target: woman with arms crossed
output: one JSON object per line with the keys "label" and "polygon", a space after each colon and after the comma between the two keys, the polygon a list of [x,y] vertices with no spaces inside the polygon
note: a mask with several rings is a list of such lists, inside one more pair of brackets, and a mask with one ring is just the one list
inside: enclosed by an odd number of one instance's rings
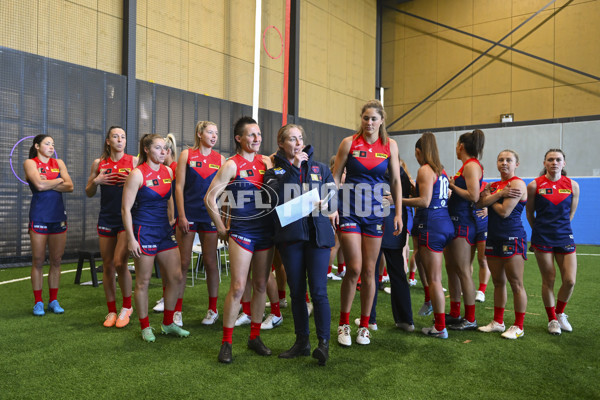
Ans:
{"label": "woman with arms crossed", "polygon": [[[479,162],[482,155],[485,139],[484,133],[478,129],[471,132],[465,133],[460,136],[456,147],[456,155],[463,165],[454,177],[450,178],[449,182],[452,193],[448,203],[449,213],[455,228],[454,239],[447,247],[444,252],[448,277],[448,282],[451,302],[449,328],[456,330],[472,330],[477,329],[477,323],[475,317],[475,292],[471,269],[472,247],[476,245],[476,224],[473,214],[473,204],[479,200],[481,183],[483,178],[483,168]],[[464,319],[460,317],[461,291],[464,297],[465,309],[465,315]]]}
{"label": "woman with arms crossed", "polygon": [[[486,188],[477,204],[478,208],[488,207],[488,233],[485,253],[494,284],[494,319],[490,324],[477,328],[483,332],[503,332],[502,336],[509,339],[516,339],[523,336],[523,323],[527,302],[527,297],[523,284],[524,263],[526,259],[527,240],[525,231],[521,221],[521,215],[527,201],[526,185],[521,179],[515,176],[515,171],[519,164],[519,158],[517,153],[511,150],[504,150],[497,156],[497,166],[501,176],[501,181],[493,183]],[[515,323],[505,333],[504,312],[507,299],[506,284],[507,278],[510,283],[514,299]]]}
{"label": "woman with arms crossed", "polygon": [[[381,103],[372,99],[361,108],[361,127],[355,135],[347,137],[342,141],[337,152],[333,175],[338,188],[345,168],[346,172],[345,183],[340,191],[338,207],[342,246],[347,268],[341,287],[341,306],[338,330],[338,344],[348,347],[353,343],[350,334],[349,316],[359,276],[362,282],[360,295],[361,301],[361,309],[360,326],[358,330],[357,343],[363,345],[370,344],[370,334],[368,326],[375,288],[375,265],[380,251],[383,232],[383,211],[381,203],[387,186],[384,182],[385,171],[389,169],[391,192],[394,202],[399,204],[402,200],[402,189],[400,183],[398,148],[397,143],[388,137],[385,127],[385,112]],[[402,227],[402,207],[395,208],[394,235],[400,234]]]}
{"label": "woman with arms crossed", "polygon": [[[273,255],[272,222],[265,209],[258,208],[256,203],[261,203],[261,194],[264,175],[267,169],[272,168],[269,157],[258,154],[262,140],[261,130],[255,120],[249,117],[242,117],[235,124],[233,133],[237,154],[227,160],[214,178],[205,196],[205,204],[220,238],[224,240],[229,239],[229,249],[231,277],[230,288],[225,301],[223,323],[223,335],[221,348],[218,357],[219,362],[232,363],[232,337],[234,326],[250,268],[252,269],[251,331],[248,343],[248,348],[263,356],[271,355],[271,351],[262,341],[260,337],[262,318],[265,307],[266,287]],[[222,221],[217,200],[226,188],[232,200],[231,209],[231,224],[229,232]]]}
{"label": "woman with arms crossed", "polygon": [[[100,210],[97,227],[100,251],[103,262],[103,286],[107,303],[108,312],[103,325],[107,327],[115,326],[120,329],[128,324],[133,310],[131,301],[132,285],[132,278],[128,268],[129,253],[127,247],[127,238],[121,216],[121,206],[123,186],[126,179],[129,174],[137,164],[137,158],[125,153],[126,145],[126,133],[120,126],[111,126],[107,131],[103,153],[99,159],[94,160],[85,190],[88,197],[93,197],[96,193],[99,185],[101,196]],[[121,309],[117,317],[115,273],[116,274],[123,299]]]}
{"label": "woman with arms crossed", "polygon": [[[529,223],[532,228],[531,242],[542,277],[542,296],[549,321],[548,328],[549,334],[560,335],[563,331],[572,332],[572,327],[564,310],[572,294],[576,279],[577,265],[576,249],[571,224],[577,208],[579,199],[579,184],[566,176],[566,158],[562,149],[549,149],[544,156],[544,169],[541,176],[532,181],[527,187],[529,199],[526,210]],[[556,273],[554,265],[555,258],[560,271],[562,283],[557,295],[557,301],[555,305],[554,285]]]}
{"label": "woman with arms crossed", "polygon": [[44,134],[36,135],[29,151],[29,157],[24,163],[26,178],[33,196],[31,201],[29,215],[29,232],[32,250],[32,260],[31,279],[34,296],[33,316],[43,316],[45,312],[42,299],[43,277],[43,266],[45,259],[46,245],[48,246],[50,267],[48,275],[49,299],[48,310],[58,314],[64,313],[64,309],[60,306],[57,297],[61,273],[60,268],[61,260],[66,245],[67,218],[62,197],[62,193],[73,191],[73,185],[65,164],[62,160],[54,158],[54,141],[52,137]]}
{"label": "woman with arms crossed", "polygon": [[140,141],[139,166],[128,176],[123,190],[122,211],[123,224],[128,238],[128,247],[134,259],[136,274],[135,301],[142,331],[142,338],[147,342],[155,342],[155,337],[149,324],[148,309],[148,289],[155,258],[159,264],[163,278],[166,282],[165,297],[165,307],[161,329],[163,334],[174,334],[181,337],[189,337],[189,332],[174,324],[173,318],[178,289],[181,278],[181,271],[179,267],[179,252],[172,226],[174,222],[171,184],[174,175],[171,169],[163,164],[167,150],[165,140],[157,134],[145,134]]}

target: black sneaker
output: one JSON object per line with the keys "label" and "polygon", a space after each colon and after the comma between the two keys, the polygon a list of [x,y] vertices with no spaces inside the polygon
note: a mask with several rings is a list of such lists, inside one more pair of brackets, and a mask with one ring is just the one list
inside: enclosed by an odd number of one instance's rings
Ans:
{"label": "black sneaker", "polygon": [[224,342],[221,347],[218,357],[219,362],[228,364],[232,362],[232,344],[228,342]]}
{"label": "black sneaker", "polygon": [[450,324],[449,329],[454,330],[459,330],[463,331],[470,330],[476,330],[478,327],[476,320],[472,322],[467,321],[469,320],[463,319],[460,323],[451,325]]}

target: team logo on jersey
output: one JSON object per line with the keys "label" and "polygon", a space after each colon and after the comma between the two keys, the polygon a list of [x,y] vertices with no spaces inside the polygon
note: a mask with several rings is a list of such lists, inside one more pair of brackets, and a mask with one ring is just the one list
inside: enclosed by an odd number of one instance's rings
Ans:
{"label": "team logo on jersey", "polygon": [[388,155],[383,153],[375,153],[375,157],[377,158],[381,158],[386,159],[388,158]]}
{"label": "team logo on jersey", "polygon": [[254,171],[250,170],[244,170],[240,171],[240,176],[241,178],[245,178],[254,176]]}
{"label": "team logo on jersey", "polygon": [[195,168],[201,168],[202,166],[202,162],[198,161],[190,161],[189,163],[190,167]]}
{"label": "team logo on jersey", "polygon": [[312,166],[311,169],[314,173],[319,173],[319,167],[317,166]]}
{"label": "team logo on jersey", "polygon": [[46,173],[46,169],[44,167],[40,167],[39,169],[38,167],[38,171],[40,174],[44,174]]}
{"label": "team logo on jersey", "polygon": [[309,174],[311,175],[311,179],[314,181],[321,181],[322,179],[322,177],[320,175],[316,174]]}
{"label": "team logo on jersey", "polygon": [[214,169],[220,169],[220,166],[218,165],[213,164],[209,164],[209,168]]}
{"label": "team logo on jersey", "polygon": [[549,188],[545,189],[539,189],[538,192],[541,195],[551,195],[553,193],[553,189]]}
{"label": "team logo on jersey", "polygon": [[159,180],[157,179],[153,179],[151,180],[147,180],[146,182],[146,186],[149,187],[158,186],[159,184]]}
{"label": "team logo on jersey", "polygon": [[354,150],[352,154],[354,158],[366,158],[367,156],[367,152],[365,151]]}
{"label": "team logo on jersey", "polygon": [[281,175],[285,174],[286,171],[283,169],[279,167],[275,168],[273,169],[275,170],[273,170],[276,175]]}
{"label": "team logo on jersey", "polygon": [[559,189],[559,194],[570,194],[573,192],[569,189]]}

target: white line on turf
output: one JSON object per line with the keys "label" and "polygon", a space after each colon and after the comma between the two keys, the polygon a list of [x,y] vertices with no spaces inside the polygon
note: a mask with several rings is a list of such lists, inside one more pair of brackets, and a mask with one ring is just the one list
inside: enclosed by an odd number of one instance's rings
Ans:
{"label": "white line on turf", "polygon": [[[30,277],[25,277],[23,278],[19,278],[7,281],[0,282],[0,285],[5,284],[17,282],[22,281],[29,280],[32,278]],[[61,271],[61,274],[63,274],[77,271],[78,270],[75,269],[71,270]],[[88,268],[83,268],[83,270],[89,270],[89,266]],[[49,274],[44,274],[43,277],[47,277],[48,275]]]}

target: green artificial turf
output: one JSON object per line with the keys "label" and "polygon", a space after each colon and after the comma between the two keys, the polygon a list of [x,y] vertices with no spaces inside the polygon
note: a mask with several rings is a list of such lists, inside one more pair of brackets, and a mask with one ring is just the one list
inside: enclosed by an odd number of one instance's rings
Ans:
{"label": "green artificial turf", "polygon": [[[600,373],[598,301],[600,296],[600,256],[579,255],[579,268],[575,290],[566,310],[575,331],[557,336],[547,334],[547,320],[541,298],[541,279],[533,255],[525,266],[525,285],[529,302],[524,326],[525,336],[515,341],[503,340],[499,334],[450,331],[449,340],[432,339],[421,334],[419,329],[431,325],[432,317],[419,317],[416,313],[424,300],[421,282],[411,289],[417,332],[410,334],[394,329],[388,294],[379,292],[378,319],[379,330],[373,333],[370,346],[339,347],[336,342],[336,329],[339,312],[340,282],[328,282],[332,314],[332,342],[327,367],[319,367],[311,357],[289,360],[278,359],[276,355],[292,346],[294,335],[291,308],[283,309],[284,325],[262,333],[263,341],[273,350],[274,356],[261,358],[246,348],[249,326],[235,328],[233,346],[234,362],[230,365],[218,364],[217,357],[221,342],[222,322],[207,327],[199,324],[206,312],[208,300],[204,281],[196,281],[196,287],[187,287],[184,304],[184,325],[192,334],[185,339],[159,335],[162,314],[150,314],[151,325],[157,330],[157,341],[151,345],[142,341],[135,311],[130,325],[123,329],[103,328],[102,323],[107,312],[103,289],[73,284],[74,272],[63,274],[58,298],[66,311],[64,315],[32,316],[33,297],[29,280],[0,285],[0,352],[0,398],[62,399],[83,398],[315,399],[354,398],[361,399],[498,398],[598,398]],[[490,280],[486,302],[477,306],[476,317],[482,326],[493,318],[493,286]],[[0,269],[0,282],[29,276],[29,268]],[[161,281],[153,277],[150,290],[150,308],[161,295]],[[229,280],[224,274],[217,307],[221,313]],[[514,322],[510,288],[505,320],[508,325]],[[578,253],[600,253],[600,247],[578,246]],[[358,292],[351,315],[351,320],[359,316]],[[64,264],[63,271],[74,269],[75,264]],[[47,303],[48,289],[45,281],[43,297]],[[311,340],[314,348],[317,342],[313,333]],[[89,271],[84,271],[83,278],[89,279]]]}

